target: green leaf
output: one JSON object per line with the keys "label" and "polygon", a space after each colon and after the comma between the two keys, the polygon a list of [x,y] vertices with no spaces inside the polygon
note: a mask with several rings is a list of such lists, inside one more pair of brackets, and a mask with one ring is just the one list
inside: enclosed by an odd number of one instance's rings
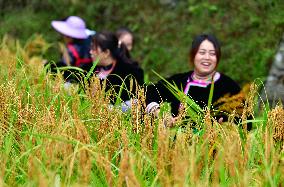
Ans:
{"label": "green leaf", "polygon": [[196,103],[195,102],[190,96],[188,96],[175,85],[171,83],[161,76],[156,72],[154,70],[154,72],[159,78],[165,82],[165,85],[177,99],[184,102],[189,106],[186,110],[189,116],[194,122],[198,123],[202,117],[203,115],[204,117],[204,112],[200,106]]}
{"label": "green leaf", "polygon": [[93,64],[91,68],[85,77],[85,81],[87,81],[93,73],[93,72],[99,61],[99,59],[98,59],[94,62],[93,63]]}

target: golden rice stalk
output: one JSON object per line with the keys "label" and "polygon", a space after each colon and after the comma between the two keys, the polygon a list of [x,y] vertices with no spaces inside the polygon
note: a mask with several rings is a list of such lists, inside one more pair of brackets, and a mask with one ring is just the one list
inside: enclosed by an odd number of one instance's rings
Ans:
{"label": "golden rice stalk", "polygon": [[[9,98],[7,92],[6,85],[0,85],[0,115],[1,131],[2,132],[6,131],[8,127],[8,123],[7,121],[9,118],[10,113],[9,112]],[[2,136],[3,138],[2,134],[1,132],[1,138]]]}
{"label": "golden rice stalk", "polygon": [[[254,83],[253,82],[250,86],[250,88],[248,94],[246,94],[245,100],[244,107],[241,118],[243,123],[244,129],[247,130],[247,123],[245,123],[245,122],[249,116],[254,117],[254,109],[255,101],[254,99],[257,93],[258,89],[257,85]],[[246,130],[245,132],[247,132]]]}
{"label": "golden rice stalk", "polygon": [[99,168],[102,168],[105,172],[107,182],[108,186],[114,186],[113,175],[114,175],[111,169],[111,158],[108,158],[111,156],[103,156],[101,153],[98,153],[97,157],[96,155],[96,163],[98,164]]}
{"label": "golden rice stalk", "polygon": [[14,82],[12,81],[10,81],[1,85],[0,86],[0,100],[1,98],[0,105],[1,103],[0,110],[0,115],[1,131],[4,132],[7,130],[9,122],[9,119],[11,114],[11,110],[16,111],[18,111],[18,109],[20,101],[20,96],[19,96],[17,91],[16,90],[16,86]]}
{"label": "golden rice stalk", "polygon": [[140,133],[143,129],[143,124],[145,121],[146,114],[144,116],[146,105],[145,99],[146,101],[144,89],[139,87],[137,83],[135,84],[134,85],[137,93],[136,94],[131,100],[131,111],[132,117],[133,131],[136,133]]}
{"label": "golden rice stalk", "polygon": [[[8,75],[11,75],[9,78],[13,76],[13,73],[16,69],[16,65],[17,59],[16,52],[10,50],[10,49],[7,45],[4,37],[0,50],[0,56],[1,56],[0,60],[1,68],[0,70],[3,71],[8,71]],[[4,45],[3,43],[4,41]],[[14,43],[13,45],[15,45]]]}
{"label": "golden rice stalk", "polygon": [[119,172],[118,182],[118,186],[137,186],[139,187],[140,185],[139,181],[138,181],[132,168],[132,164],[134,164],[134,162],[133,158],[130,157],[131,152],[128,147],[128,142],[127,135],[125,130],[124,129],[122,133],[123,151],[120,163]]}
{"label": "golden rice stalk", "polygon": [[283,142],[284,140],[284,111],[283,106],[280,106],[278,105],[268,113],[268,123],[267,123],[273,130],[273,139],[277,142]]}
{"label": "golden rice stalk", "polygon": [[48,178],[44,176],[42,171],[40,171],[40,169],[41,167],[39,166],[37,158],[32,155],[30,155],[28,161],[27,165],[28,165],[27,171],[28,175],[30,181],[34,181],[39,186],[46,187],[50,185],[49,182]]}
{"label": "golden rice stalk", "polygon": [[181,102],[180,106],[176,120],[175,126],[176,125],[181,125],[183,122],[184,124],[183,119],[185,119],[187,112],[186,114],[186,109],[188,106],[189,105],[185,102]]}
{"label": "golden rice stalk", "polygon": [[[153,114],[151,115],[149,115],[145,114],[146,102],[145,92],[144,88],[142,88],[138,90],[137,98],[138,100],[138,105],[140,105],[138,110],[140,110],[140,114],[138,113],[140,116],[141,114],[142,123],[142,127],[139,127],[143,130],[140,133],[141,139],[142,149],[147,152],[147,150],[151,150],[153,145],[154,137],[155,122],[156,118]],[[140,125],[138,123],[137,125],[141,126],[141,122]]]}
{"label": "golden rice stalk", "polygon": [[[223,111],[230,114],[234,111],[236,117],[240,117],[243,115],[247,116],[248,115],[252,115],[253,117],[253,108],[255,104],[254,100],[256,93],[257,95],[258,88],[256,84],[252,83],[253,84],[247,84],[242,88],[241,92],[235,95],[228,95],[228,94],[219,99],[214,104],[215,107],[216,105],[218,110]],[[244,113],[244,108],[246,108]]]}
{"label": "golden rice stalk", "polygon": [[195,158],[191,158],[189,154],[189,150],[188,137],[186,133],[177,133],[175,142],[174,147],[172,150],[171,170],[173,181],[173,183],[177,186],[182,186],[187,183],[186,182],[187,175],[189,171],[190,167],[190,159],[194,159]]}
{"label": "golden rice stalk", "polygon": [[[5,61],[8,61],[8,59],[13,59],[13,63],[6,63],[10,66],[14,65],[13,66],[13,68],[8,69],[9,71],[16,70],[15,66],[18,62],[19,60],[24,62],[24,64],[28,67],[24,70],[26,71],[28,75],[33,75],[32,78],[37,79],[43,68],[43,61],[42,56],[50,46],[43,38],[41,35],[35,35],[35,37],[33,37],[29,40],[26,43],[24,47],[23,48],[17,40],[14,45],[15,47],[16,45],[16,50],[13,49],[7,41],[3,41],[4,45],[6,49],[2,46],[0,54],[3,55],[5,56],[5,54],[10,56],[9,58],[4,58]],[[7,39],[5,40],[9,40],[11,39]]]}
{"label": "golden rice stalk", "polygon": [[165,126],[164,119],[159,119],[158,130],[158,135],[157,139],[158,143],[158,153],[156,163],[157,171],[159,175],[159,178],[161,182],[162,186],[170,186],[171,182],[170,178],[170,174],[168,170],[168,169],[170,166],[172,155],[171,156],[170,141],[170,135],[169,128],[165,128]]}
{"label": "golden rice stalk", "polygon": [[[91,160],[91,156],[88,150],[86,149],[81,149],[78,155],[79,159],[81,172],[80,171],[81,181],[85,183],[87,183],[88,182],[91,170],[92,163]],[[81,121],[80,119],[74,120],[74,121],[75,135],[73,135],[74,139],[78,140],[79,141],[83,144],[87,144],[86,145],[90,144],[90,136],[85,126]]]}
{"label": "golden rice stalk", "polygon": [[205,114],[204,124],[205,128],[205,132],[203,137],[206,143],[208,140],[208,143],[212,146],[214,144],[217,137],[217,133],[216,130],[217,132],[216,125],[218,124],[215,124],[212,117],[211,118],[211,113],[209,112],[211,112],[207,107]]}
{"label": "golden rice stalk", "polygon": [[38,35],[38,34],[36,35],[27,41],[23,49],[27,54],[29,57],[36,56],[40,56],[46,52],[47,50],[51,45],[44,39],[42,35]]}
{"label": "golden rice stalk", "polygon": [[37,112],[35,106],[32,104],[26,104],[25,106],[21,107],[22,102],[19,102],[18,106],[19,108],[18,116],[18,120],[17,122],[21,127],[24,124],[33,124],[33,120],[36,118]]}
{"label": "golden rice stalk", "polygon": [[[146,152],[147,152],[153,148],[154,134],[154,128],[153,121],[154,121],[153,117],[149,115],[144,115],[149,117],[146,118],[145,116],[144,119],[145,125],[143,133],[141,131],[141,148]],[[150,124],[152,125],[149,125]]]}
{"label": "golden rice stalk", "polygon": [[61,43],[58,43],[59,47],[59,49],[62,55],[64,60],[69,67],[71,64],[71,59],[69,53],[68,55],[68,51],[65,44]]}

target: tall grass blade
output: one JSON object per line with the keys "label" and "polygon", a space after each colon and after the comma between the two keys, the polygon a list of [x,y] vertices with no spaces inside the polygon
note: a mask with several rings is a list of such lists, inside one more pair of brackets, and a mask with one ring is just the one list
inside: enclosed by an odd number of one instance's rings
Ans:
{"label": "tall grass blade", "polygon": [[96,59],[96,61],[94,61],[92,66],[85,77],[85,81],[87,81],[93,73],[95,68],[96,68],[97,65],[99,61],[99,59]]}
{"label": "tall grass blade", "polygon": [[211,83],[209,96],[208,101],[208,109],[211,109],[212,102],[214,90],[214,77],[213,75]]}
{"label": "tall grass blade", "polygon": [[186,109],[189,116],[194,122],[198,123],[200,118],[201,119],[203,115],[204,117],[204,112],[200,106],[196,103],[195,103],[193,99],[189,97],[175,85],[171,83],[164,78],[156,72],[154,70],[154,72],[159,78],[165,82],[165,85],[169,90],[177,99],[181,101],[186,102],[186,105],[187,103],[189,107]]}

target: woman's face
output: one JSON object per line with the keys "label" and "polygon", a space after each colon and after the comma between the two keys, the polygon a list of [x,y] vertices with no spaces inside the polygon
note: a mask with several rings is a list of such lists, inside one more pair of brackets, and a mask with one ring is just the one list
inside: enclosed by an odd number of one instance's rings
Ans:
{"label": "woman's face", "polygon": [[217,64],[217,58],[215,49],[212,43],[208,40],[204,40],[200,45],[198,50],[195,56],[194,61],[194,72],[201,76],[207,76],[211,74],[215,71]]}
{"label": "woman's face", "polygon": [[119,39],[120,42],[124,43],[129,51],[131,51],[133,47],[133,39],[132,35],[127,33],[128,34],[123,34]]}
{"label": "woman's face", "polygon": [[108,59],[110,54],[109,55],[109,50],[103,51],[102,50],[99,46],[92,46],[92,47],[90,51],[90,52],[92,59],[94,62],[99,59],[98,64],[98,65],[102,66],[106,66],[109,65],[109,60],[106,59]]}

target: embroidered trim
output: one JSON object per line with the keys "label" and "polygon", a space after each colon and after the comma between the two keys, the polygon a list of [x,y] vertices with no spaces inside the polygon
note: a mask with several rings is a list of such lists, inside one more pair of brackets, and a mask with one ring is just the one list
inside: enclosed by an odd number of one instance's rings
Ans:
{"label": "embroidered trim", "polygon": [[[184,93],[187,95],[189,91],[190,87],[191,86],[204,87],[204,88],[208,86],[208,85],[212,83],[211,82],[210,80],[208,81],[203,81],[193,80],[192,75],[193,77],[193,72],[189,77],[187,81],[186,88],[185,86]],[[220,74],[219,72],[216,72],[214,75],[213,79],[214,81],[215,82],[219,80],[221,75]]]}

